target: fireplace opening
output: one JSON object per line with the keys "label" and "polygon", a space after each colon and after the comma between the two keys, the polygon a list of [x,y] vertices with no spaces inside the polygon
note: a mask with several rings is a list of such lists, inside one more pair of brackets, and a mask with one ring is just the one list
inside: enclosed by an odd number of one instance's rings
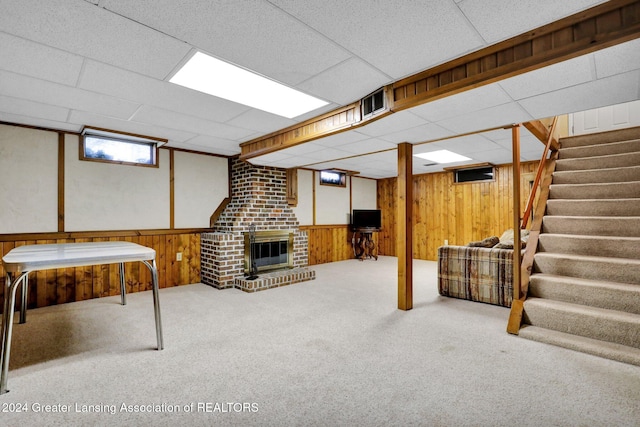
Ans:
{"label": "fireplace opening", "polygon": [[294,234],[289,231],[256,231],[252,242],[252,236],[250,232],[244,232],[244,239],[245,258],[244,273],[248,276],[251,272],[251,266],[254,262],[258,273],[267,271],[271,271],[280,269],[293,268],[293,240]]}

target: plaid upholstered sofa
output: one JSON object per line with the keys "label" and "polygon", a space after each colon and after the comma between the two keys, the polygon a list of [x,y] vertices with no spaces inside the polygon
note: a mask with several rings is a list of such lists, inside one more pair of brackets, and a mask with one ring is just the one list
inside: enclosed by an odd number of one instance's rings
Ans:
{"label": "plaid upholstered sofa", "polygon": [[438,290],[441,295],[508,307],[511,306],[513,295],[513,249],[501,249],[461,246],[443,246],[438,249]]}

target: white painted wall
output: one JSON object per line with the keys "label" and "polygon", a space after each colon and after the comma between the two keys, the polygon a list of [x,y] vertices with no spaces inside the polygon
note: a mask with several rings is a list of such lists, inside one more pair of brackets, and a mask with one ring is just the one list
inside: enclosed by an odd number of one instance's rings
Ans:
{"label": "white painted wall", "polygon": [[[159,149],[159,168],[144,167],[79,160],[79,135],[65,134],[65,160],[64,199],[65,231],[89,231],[155,229],[168,229],[170,225],[170,152],[164,149]],[[58,133],[0,124],[0,226],[0,234],[52,232],[58,231]],[[208,228],[210,216],[228,194],[228,163],[226,158],[174,151],[174,228]]]}
{"label": "white painted wall", "polygon": [[377,209],[377,181],[372,179],[352,177],[352,205],[353,209]]}
{"label": "white painted wall", "polygon": [[300,225],[313,225],[313,187],[314,171],[299,169],[297,178],[298,186],[298,202],[296,207],[292,208],[298,220]]}
{"label": "white painted wall", "polygon": [[319,172],[315,172],[314,177],[316,184],[316,225],[328,225],[349,224],[350,220],[350,184],[348,178],[345,187],[338,187],[319,184]]}
{"label": "white painted wall", "polygon": [[228,196],[228,160],[225,158],[175,151],[174,156],[174,228],[208,228],[211,214],[216,210],[223,199]]}
{"label": "white painted wall", "polygon": [[65,140],[65,231],[90,231],[142,229],[167,229],[170,225],[170,192],[169,179],[170,175],[169,154],[168,150],[159,150],[159,168],[154,168],[79,160],[78,150],[79,144],[79,136],[67,134]]}
{"label": "white painted wall", "polygon": [[594,109],[576,113],[569,115],[569,119],[570,135],[577,135],[601,132],[631,127],[640,126],[640,100],[626,103]]}
{"label": "white painted wall", "polygon": [[[58,147],[58,134],[56,133],[12,126],[0,125],[0,234],[39,232],[57,232],[58,195],[57,191],[58,173],[57,167]],[[78,151],[76,146],[76,157]]]}
{"label": "white painted wall", "polygon": [[[355,209],[376,209],[377,203],[377,180],[354,177],[347,179],[347,187],[341,187],[319,185],[319,173],[314,171],[299,169],[298,174],[298,205],[292,209],[301,225],[345,225],[350,223],[351,206]],[[315,211],[316,222],[313,224],[314,191],[313,191],[315,179]]]}

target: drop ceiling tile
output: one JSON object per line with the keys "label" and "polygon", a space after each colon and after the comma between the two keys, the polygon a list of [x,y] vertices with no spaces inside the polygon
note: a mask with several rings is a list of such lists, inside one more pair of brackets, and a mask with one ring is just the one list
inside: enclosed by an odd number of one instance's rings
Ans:
{"label": "drop ceiling tile", "polygon": [[86,2],[71,2],[63,0],[50,0],[44,3],[37,0],[11,1],[11,7],[5,7],[0,17],[0,28],[9,33],[75,54],[81,55],[160,79],[165,78],[191,49],[183,42],[129,19]]}
{"label": "drop ceiling tile", "polygon": [[513,100],[504,92],[504,90],[496,84],[490,84],[434,101],[413,108],[409,111],[430,122],[436,122],[465,115],[472,112],[507,103]]}
{"label": "drop ceiling tile", "polygon": [[[301,2],[297,0],[271,0],[279,7],[345,48],[393,79],[397,79],[474,50],[482,46],[482,41],[455,4],[450,1],[431,1],[426,6],[424,2],[400,0],[372,2],[368,0],[352,0],[347,2],[340,0],[326,0],[322,2]],[[393,27],[393,34],[387,34],[391,22]],[[429,43],[436,40],[442,41],[447,43]]]}
{"label": "drop ceiling tile", "polygon": [[389,142],[374,138],[368,139],[356,142],[341,146],[339,148],[349,153],[356,154],[365,154],[374,152],[379,151],[392,149],[393,150],[397,149],[397,145]]}
{"label": "drop ceiling tile", "polygon": [[167,123],[170,123],[172,128],[194,133],[214,136],[226,139],[238,139],[253,134],[253,131],[224,124],[217,123],[186,115],[150,106],[143,106],[134,115],[131,120],[137,122],[158,126],[162,126]]}
{"label": "drop ceiling tile", "polygon": [[360,99],[390,82],[390,78],[382,73],[377,69],[357,58],[351,58],[324,71],[298,85],[297,88],[302,91],[331,101],[339,105],[347,105]]}
{"label": "drop ceiling tile", "polygon": [[287,118],[263,111],[255,109],[249,109],[230,120],[225,122],[226,124],[256,131],[263,133],[270,133],[296,124],[296,121]]}
{"label": "drop ceiling tile", "polygon": [[477,162],[488,162],[496,165],[512,163],[512,155],[511,151],[503,148],[497,148],[499,149],[478,152],[474,153],[470,153],[467,155]]}
{"label": "drop ceiling tile", "polygon": [[249,107],[166,82],[151,78],[115,67],[109,66],[92,61],[87,61],[84,68],[78,87],[91,91],[107,94],[132,101],[182,113],[189,115],[222,123],[232,119],[249,110]]}
{"label": "drop ceiling tile", "polygon": [[251,163],[266,164],[292,158],[293,157],[280,151],[267,154],[253,158],[250,161]]}
{"label": "drop ceiling tile", "polygon": [[605,78],[560,90],[520,100],[519,104],[534,118],[540,118],[586,110],[636,100],[640,97],[639,89],[640,71],[632,71]]}
{"label": "drop ceiling tile", "polygon": [[208,135],[198,135],[183,142],[186,144],[193,145],[202,147],[203,150],[210,153],[218,153],[227,155],[230,153],[235,154],[239,154],[241,150],[238,142]]}
{"label": "drop ceiling tile", "polygon": [[313,141],[315,144],[324,146],[325,147],[331,147],[338,148],[341,146],[349,144],[353,142],[364,140],[370,137],[354,130],[349,130],[319,139]]}
{"label": "drop ceiling tile", "polygon": [[40,119],[44,119],[56,122],[65,122],[69,113],[69,109],[17,98],[5,96],[0,96],[0,111],[5,113],[36,118]]}
{"label": "drop ceiling tile", "polygon": [[423,119],[406,110],[391,114],[382,119],[379,119],[364,126],[358,128],[358,132],[372,137],[380,137],[422,125],[426,123]]}
{"label": "drop ceiling tile", "polygon": [[[578,12],[582,10],[603,2],[604,1],[582,0],[563,1],[551,0],[531,0],[514,2],[509,0],[462,0],[457,5],[487,43],[491,44],[514,36]],[[505,17],[504,11],[508,11],[508,17]]]}
{"label": "drop ceiling tile", "polygon": [[315,160],[311,158],[296,156],[298,157],[291,157],[273,162],[269,163],[270,166],[285,168],[299,167],[314,163],[315,163]]}
{"label": "drop ceiling tile", "polygon": [[497,144],[489,140],[480,134],[476,134],[467,136],[439,141],[436,148],[431,144],[427,144],[418,146],[414,146],[414,153],[418,153],[435,151],[441,149],[446,149],[455,153],[460,154],[465,156],[469,153],[485,150],[490,150],[500,148]]}
{"label": "drop ceiling tile", "polygon": [[636,39],[631,41],[598,51],[594,53],[596,73],[598,78],[602,78],[638,69],[640,69],[640,39]]}
{"label": "drop ceiling tile", "polygon": [[83,61],[82,57],[72,54],[0,32],[0,68],[9,71],[74,87],[80,74]]}
{"label": "drop ceiling tile", "polygon": [[312,142],[304,143],[279,151],[280,152],[286,154],[290,156],[298,156],[315,157],[311,154],[323,150],[328,150],[328,148],[316,144]]}
{"label": "drop ceiling tile", "polygon": [[350,156],[353,154],[344,151],[326,147],[322,147],[322,149],[305,155],[308,158],[313,159],[313,163],[324,162],[326,161],[339,159]]}
{"label": "drop ceiling tile", "polygon": [[72,110],[69,116],[68,122],[83,126],[92,126],[149,136],[166,139],[168,139],[170,143],[175,142],[184,142],[198,135],[194,133],[161,126],[123,120],[113,118],[83,111]]}
{"label": "drop ceiling tile", "polygon": [[341,47],[267,1],[238,2],[234,1],[216,2],[191,1],[187,3],[170,0],[147,2],[132,2],[128,0],[108,0],[101,3],[105,8],[127,16],[134,20],[173,36],[217,57],[257,72],[284,83],[293,86],[347,59],[350,55]]}
{"label": "drop ceiling tile", "polygon": [[486,129],[514,124],[532,120],[534,118],[516,103],[509,103],[477,111],[453,118],[437,122],[440,126],[453,131],[458,134],[466,133]]}
{"label": "drop ceiling tile", "polygon": [[26,116],[9,113],[0,112],[0,121],[10,123],[22,124],[30,126],[40,127],[50,129],[74,132],[79,132],[82,130],[82,126],[74,124],[70,124],[62,121],[56,121],[37,118],[30,116]]}
{"label": "drop ceiling tile", "polygon": [[554,91],[588,82],[595,79],[595,74],[591,55],[587,55],[569,60],[513,77],[498,83],[514,100],[518,100],[537,95]]}
{"label": "drop ceiling tile", "polygon": [[90,111],[99,114],[124,119],[128,119],[138,108],[139,104],[97,93],[83,90],[68,86],[11,73],[0,71],[0,94],[26,99],[31,101],[73,109]]}
{"label": "drop ceiling tile", "polygon": [[429,123],[419,126],[410,128],[386,135],[380,138],[382,139],[397,144],[405,142],[414,143],[421,143],[429,140],[442,138],[452,136],[452,132],[437,125]]}
{"label": "drop ceiling tile", "polygon": [[204,146],[193,144],[183,142],[171,141],[164,147],[173,148],[177,148],[199,152],[217,154],[223,156],[233,156],[238,154],[239,150],[229,150],[217,147],[216,148],[214,153],[209,146]]}

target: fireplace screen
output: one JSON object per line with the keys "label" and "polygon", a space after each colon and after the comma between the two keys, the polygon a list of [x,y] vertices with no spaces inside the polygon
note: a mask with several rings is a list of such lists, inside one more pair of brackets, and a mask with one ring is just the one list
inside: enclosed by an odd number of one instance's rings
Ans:
{"label": "fireplace screen", "polygon": [[293,233],[286,231],[256,231],[254,241],[252,242],[250,233],[244,233],[245,247],[245,274],[249,274],[251,269],[252,262],[255,262],[258,272],[260,272],[293,267]]}

